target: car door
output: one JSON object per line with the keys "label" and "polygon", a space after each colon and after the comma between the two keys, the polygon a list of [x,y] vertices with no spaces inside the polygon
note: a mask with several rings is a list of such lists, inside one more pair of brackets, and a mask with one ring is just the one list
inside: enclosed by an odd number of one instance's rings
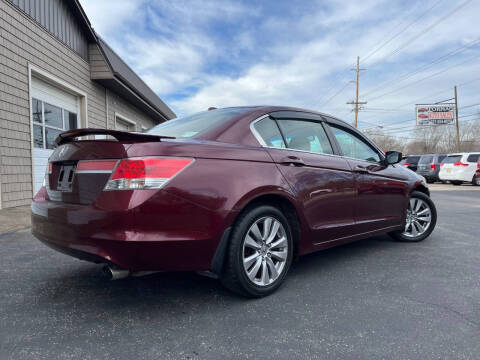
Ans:
{"label": "car door", "polygon": [[273,113],[271,117],[265,118],[255,123],[254,127],[257,133],[262,139],[269,153],[293,190],[302,207],[304,216],[311,232],[313,244],[319,244],[323,242],[349,236],[354,225],[354,177],[346,160],[338,156],[334,156],[334,149],[319,118],[313,119],[304,114],[302,119],[300,113],[283,115],[278,113]]}
{"label": "car door", "polygon": [[384,155],[378,150],[362,135],[355,130],[337,124],[329,123],[329,129],[343,155],[350,165],[355,175],[356,198],[355,213],[356,231],[363,233],[399,225],[404,219],[408,198],[408,177],[399,167],[400,165],[385,165],[383,161]]}

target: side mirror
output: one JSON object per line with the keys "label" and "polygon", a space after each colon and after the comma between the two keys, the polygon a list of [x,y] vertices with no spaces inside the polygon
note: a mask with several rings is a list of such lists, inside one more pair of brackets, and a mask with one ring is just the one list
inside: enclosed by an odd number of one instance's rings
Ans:
{"label": "side mirror", "polygon": [[401,152],[393,151],[387,151],[385,155],[385,164],[388,165],[399,163],[402,159],[402,154]]}

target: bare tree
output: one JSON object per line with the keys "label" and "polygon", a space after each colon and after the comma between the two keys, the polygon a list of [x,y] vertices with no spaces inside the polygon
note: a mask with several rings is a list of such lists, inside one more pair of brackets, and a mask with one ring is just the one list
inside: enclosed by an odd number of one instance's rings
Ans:
{"label": "bare tree", "polygon": [[[406,147],[406,152],[410,154],[443,153],[451,153],[456,151],[456,131],[455,126],[445,125],[435,126],[418,127],[410,133],[415,140],[411,141]],[[480,151],[480,122],[478,118],[460,123],[460,151],[466,152],[471,151]]]}
{"label": "bare tree", "polygon": [[384,151],[389,151],[394,150],[403,152],[406,144],[399,139],[392,136],[384,133],[382,129],[374,128],[372,129],[368,129],[364,131],[365,135],[367,136],[374,142]]}

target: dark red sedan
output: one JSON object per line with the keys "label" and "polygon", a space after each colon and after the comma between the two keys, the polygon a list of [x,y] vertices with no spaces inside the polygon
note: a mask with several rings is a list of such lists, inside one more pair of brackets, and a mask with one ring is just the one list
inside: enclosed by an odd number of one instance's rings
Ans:
{"label": "dark red sedan", "polygon": [[[267,295],[279,287],[285,278],[293,259],[304,254],[387,232],[400,241],[422,241],[433,231],[436,221],[436,211],[423,178],[397,164],[401,159],[401,153],[392,151],[385,154],[359,131],[344,122],[326,114],[286,107],[233,107],[203,112],[163,123],[142,134],[109,130],[83,129],[66,132],[57,137],[58,147],[50,158],[44,186],[35,197],[32,206],[32,232],[41,241],[57,250],[81,259],[106,264],[114,278],[170,270],[200,270],[216,275],[227,288],[243,295],[257,297]],[[108,135],[112,139],[94,139],[94,135]]]}

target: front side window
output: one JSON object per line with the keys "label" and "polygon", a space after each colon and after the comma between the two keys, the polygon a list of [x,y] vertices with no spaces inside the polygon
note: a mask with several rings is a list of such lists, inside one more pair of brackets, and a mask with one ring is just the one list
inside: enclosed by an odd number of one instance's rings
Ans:
{"label": "front side window", "polygon": [[317,153],[329,154],[333,154],[333,150],[328,138],[321,124],[317,122],[298,120],[278,120],[278,124],[285,139],[288,148],[293,149]]}
{"label": "front side window", "polygon": [[54,149],[58,146],[55,142],[56,137],[62,132],[66,130],[74,129],[78,127],[78,119],[77,114],[38,99],[32,98],[33,137],[34,147],[44,149]]}
{"label": "front side window", "polygon": [[156,126],[147,131],[146,133],[163,136],[171,136],[177,138],[192,138],[218,126],[227,121],[252,109],[251,107],[239,107],[235,108],[224,108],[201,112],[188,116],[167,121]]}
{"label": "front side window", "polygon": [[258,134],[263,140],[266,146],[280,148],[286,148],[284,141],[280,132],[277,125],[273,119],[268,117],[258,121],[253,125],[255,130]]}
{"label": "front side window", "polygon": [[331,125],[331,129],[333,134],[337,141],[344,155],[344,156],[356,159],[368,161],[373,162],[380,162],[380,155],[369,145],[358,137],[353,134],[342,129]]}

